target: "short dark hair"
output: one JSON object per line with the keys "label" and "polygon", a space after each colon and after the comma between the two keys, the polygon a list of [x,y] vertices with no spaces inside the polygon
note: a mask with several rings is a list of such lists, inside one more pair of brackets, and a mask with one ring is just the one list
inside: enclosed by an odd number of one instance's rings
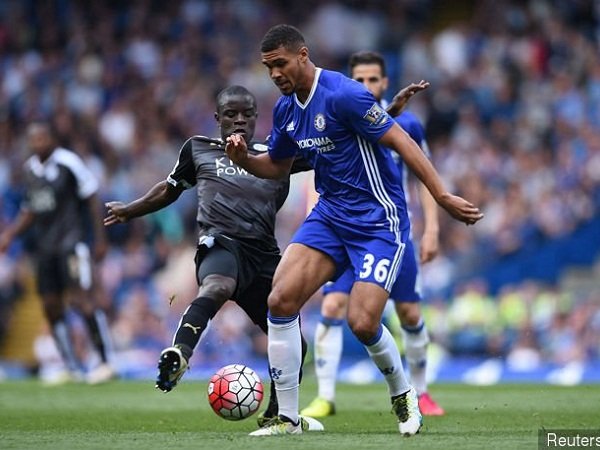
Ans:
{"label": "short dark hair", "polygon": [[225,101],[224,99],[229,96],[239,95],[240,96],[245,96],[251,99],[254,106],[256,109],[257,103],[255,96],[246,88],[242,86],[238,85],[232,85],[221,90],[217,95],[216,100],[217,106],[217,110],[219,110]]}
{"label": "short dark hair", "polygon": [[383,57],[380,53],[372,51],[361,51],[352,54],[349,59],[349,64],[350,72],[352,72],[355,66],[363,64],[376,64],[380,66],[381,70],[382,77],[386,77],[386,70],[385,61]]}
{"label": "short dark hair", "polygon": [[294,51],[299,49],[306,44],[303,36],[297,28],[293,26],[285,24],[279,24],[269,29],[262,40],[260,49],[262,53],[273,51],[281,47]]}

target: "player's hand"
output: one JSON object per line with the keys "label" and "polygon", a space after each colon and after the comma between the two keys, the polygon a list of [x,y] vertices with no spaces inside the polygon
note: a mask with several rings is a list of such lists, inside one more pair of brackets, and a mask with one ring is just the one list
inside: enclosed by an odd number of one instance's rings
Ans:
{"label": "player's hand", "polygon": [[430,85],[430,83],[422,79],[419,83],[412,83],[402,89],[394,96],[390,105],[387,109],[388,113],[393,116],[399,115],[406,107],[411,97],[417,93],[428,88]]}
{"label": "player's hand", "polygon": [[231,161],[243,167],[245,161],[248,157],[247,144],[243,137],[238,134],[233,134],[226,138],[226,144],[225,149],[228,156]]}
{"label": "player's hand", "polygon": [[107,214],[103,221],[104,226],[108,226],[113,225],[119,223],[126,223],[129,219],[126,206],[124,203],[116,201],[104,203],[107,209]]}
{"label": "player's hand", "polygon": [[420,263],[423,264],[427,263],[434,259],[437,255],[439,251],[439,240],[438,233],[434,232],[425,232],[422,237],[420,243]]}
{"label": "player's hand", "polygon": [[440,199],[439,203],[453,218],[462,222],[468,225],[472,225],[484,217],[483,213],[481,213],[479,209],[469,202],[461,197],[446,193]]}

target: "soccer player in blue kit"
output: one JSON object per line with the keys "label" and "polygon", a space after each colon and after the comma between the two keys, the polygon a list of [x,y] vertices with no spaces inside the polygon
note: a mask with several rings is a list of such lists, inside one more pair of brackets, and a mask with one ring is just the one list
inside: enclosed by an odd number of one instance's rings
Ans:
{"label": "soccer player in blue kit", "polygon": [[268,356],[279,401],[279,415],[250,435],[261,436],[302,433],[298,411],[299,373],[301,358],[299,309],[324,283],[341,275],[348,266],[352,266],[356,280],[351,291],[347,315],[348,324],[384,376],[402,435],[414,435],[419,431],[422,421],[415,390],[407,382],[398,350],[391,334],[381,323],[382,312],[399,270],[410,226],[398,170],[388,149],[396,151],[430,191],[437,203],[456,219],[468,224],[474,224],[483,217],[478,208],[467,201],[446,191],[436,171],[417,145],[391,118],[363,86],[339,73],[317,68],[311,60],[302,34],[294,26],[278,25],[269,30],[261,42],[261,58],[271,78],[283,95],[274,107],[269,153],[258,156],[250,155],[243,137],[234,134],[229,137],[226,150],[230,159],[258,177],[275,179],[287,176],[295,156],[299,151],[315,170],[315,185],[321,197],[286,249],[274,276],[272,290],[268,300]]}
{"label": "soccer player in blue kit", "polygon": [[[301,415],[319,418],[335,414],[335,393],[337,372],[343,348],[343,325],[349,296],[354,280],[354,272],[349,268],[336,282],[326,284],[323,288],[324,296],[321,307],[322,317],[315,330],[314,347],[315,371],[318,383],[318,396],[305,408],[301,411]],[[417,281],[418,269],[412,239],[406,241],[405,251],[400,272],[390,294],[401,324],[400,331],[410,375],[410,382],[417,392],[420,412],[424,415],[443,415],[444,411],[431,397],[427,391],[426,372],[428,334],[420,309],[421,292]],[[397,101],[388,106],[383,98],[388,82],[384,57],[378,53],[370,51],[363,51],[352,54],[349,61],[350,75],[354,80],[364,84],[382,106],[387,106],[387,111],[392,115],[390,106],[396,106]],[[419,183],[419,196],[424,218],[424,227],[419,250],[421,264],[432,260],[437,254],[439,239],[438,209],[434,199],[423,184]],[[428,148],[423,127],[415,115],[408,111],[404,111],[393,118],[411,137],[428,156]],[[397,153],[392,153],[402,174],[403,187],[406,195],[408,175]],[[422,81],[416,88],[423,89],[429,85]],[[406,96],[406,100],[417,91],[413,90]]]}

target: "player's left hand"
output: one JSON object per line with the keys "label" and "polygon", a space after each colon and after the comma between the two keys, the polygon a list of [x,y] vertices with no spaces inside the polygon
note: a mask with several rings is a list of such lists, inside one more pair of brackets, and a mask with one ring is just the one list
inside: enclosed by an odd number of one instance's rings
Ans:
{"label": "player's left hand", "polygon": [[233,134],[226,138],[226,145],[225,150],[230,160],[235,163],[243,167],[245,161],[248,157],[247,144],[245,140],[241,135],[237,134]]}
{"label": "player's left hand", "polygon": [[437,255],[439,251],[439,242],[438,233],[430,232],[425,232],[422,237],[420,243],[420,263],[423,264],[427,263],[434,259]]}
{"label": "player's left hand", "polygon": [[412,83],[402,89],[393,97],[392,101],[387,109],[388,113],[393,116],[399,115],[406,107],[411,97],[417,93],[428,88],[430,85],[430,83],[422,79],[419,83]]}
{"label": "player's left hand", "polygon": [[468,225],[472,225],[481,220],[484,216],[477,207],[460,196],[456,196],[446,192],[439,201],[439,204],[454,218]]}

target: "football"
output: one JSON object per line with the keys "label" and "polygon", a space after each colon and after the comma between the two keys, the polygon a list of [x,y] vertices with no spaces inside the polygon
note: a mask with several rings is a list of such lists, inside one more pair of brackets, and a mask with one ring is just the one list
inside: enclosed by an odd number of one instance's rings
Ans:
{"label": "football", "polygon": [[217,371],[211,378],[208,385],[208,400],[214,412],[221,417],[227,420],[235,421],[244,419],[255,413],[259,408],[263,398],[263,385],[259,377],[256,372],[247,366],[240,364],[233,364],[224,367]]}

